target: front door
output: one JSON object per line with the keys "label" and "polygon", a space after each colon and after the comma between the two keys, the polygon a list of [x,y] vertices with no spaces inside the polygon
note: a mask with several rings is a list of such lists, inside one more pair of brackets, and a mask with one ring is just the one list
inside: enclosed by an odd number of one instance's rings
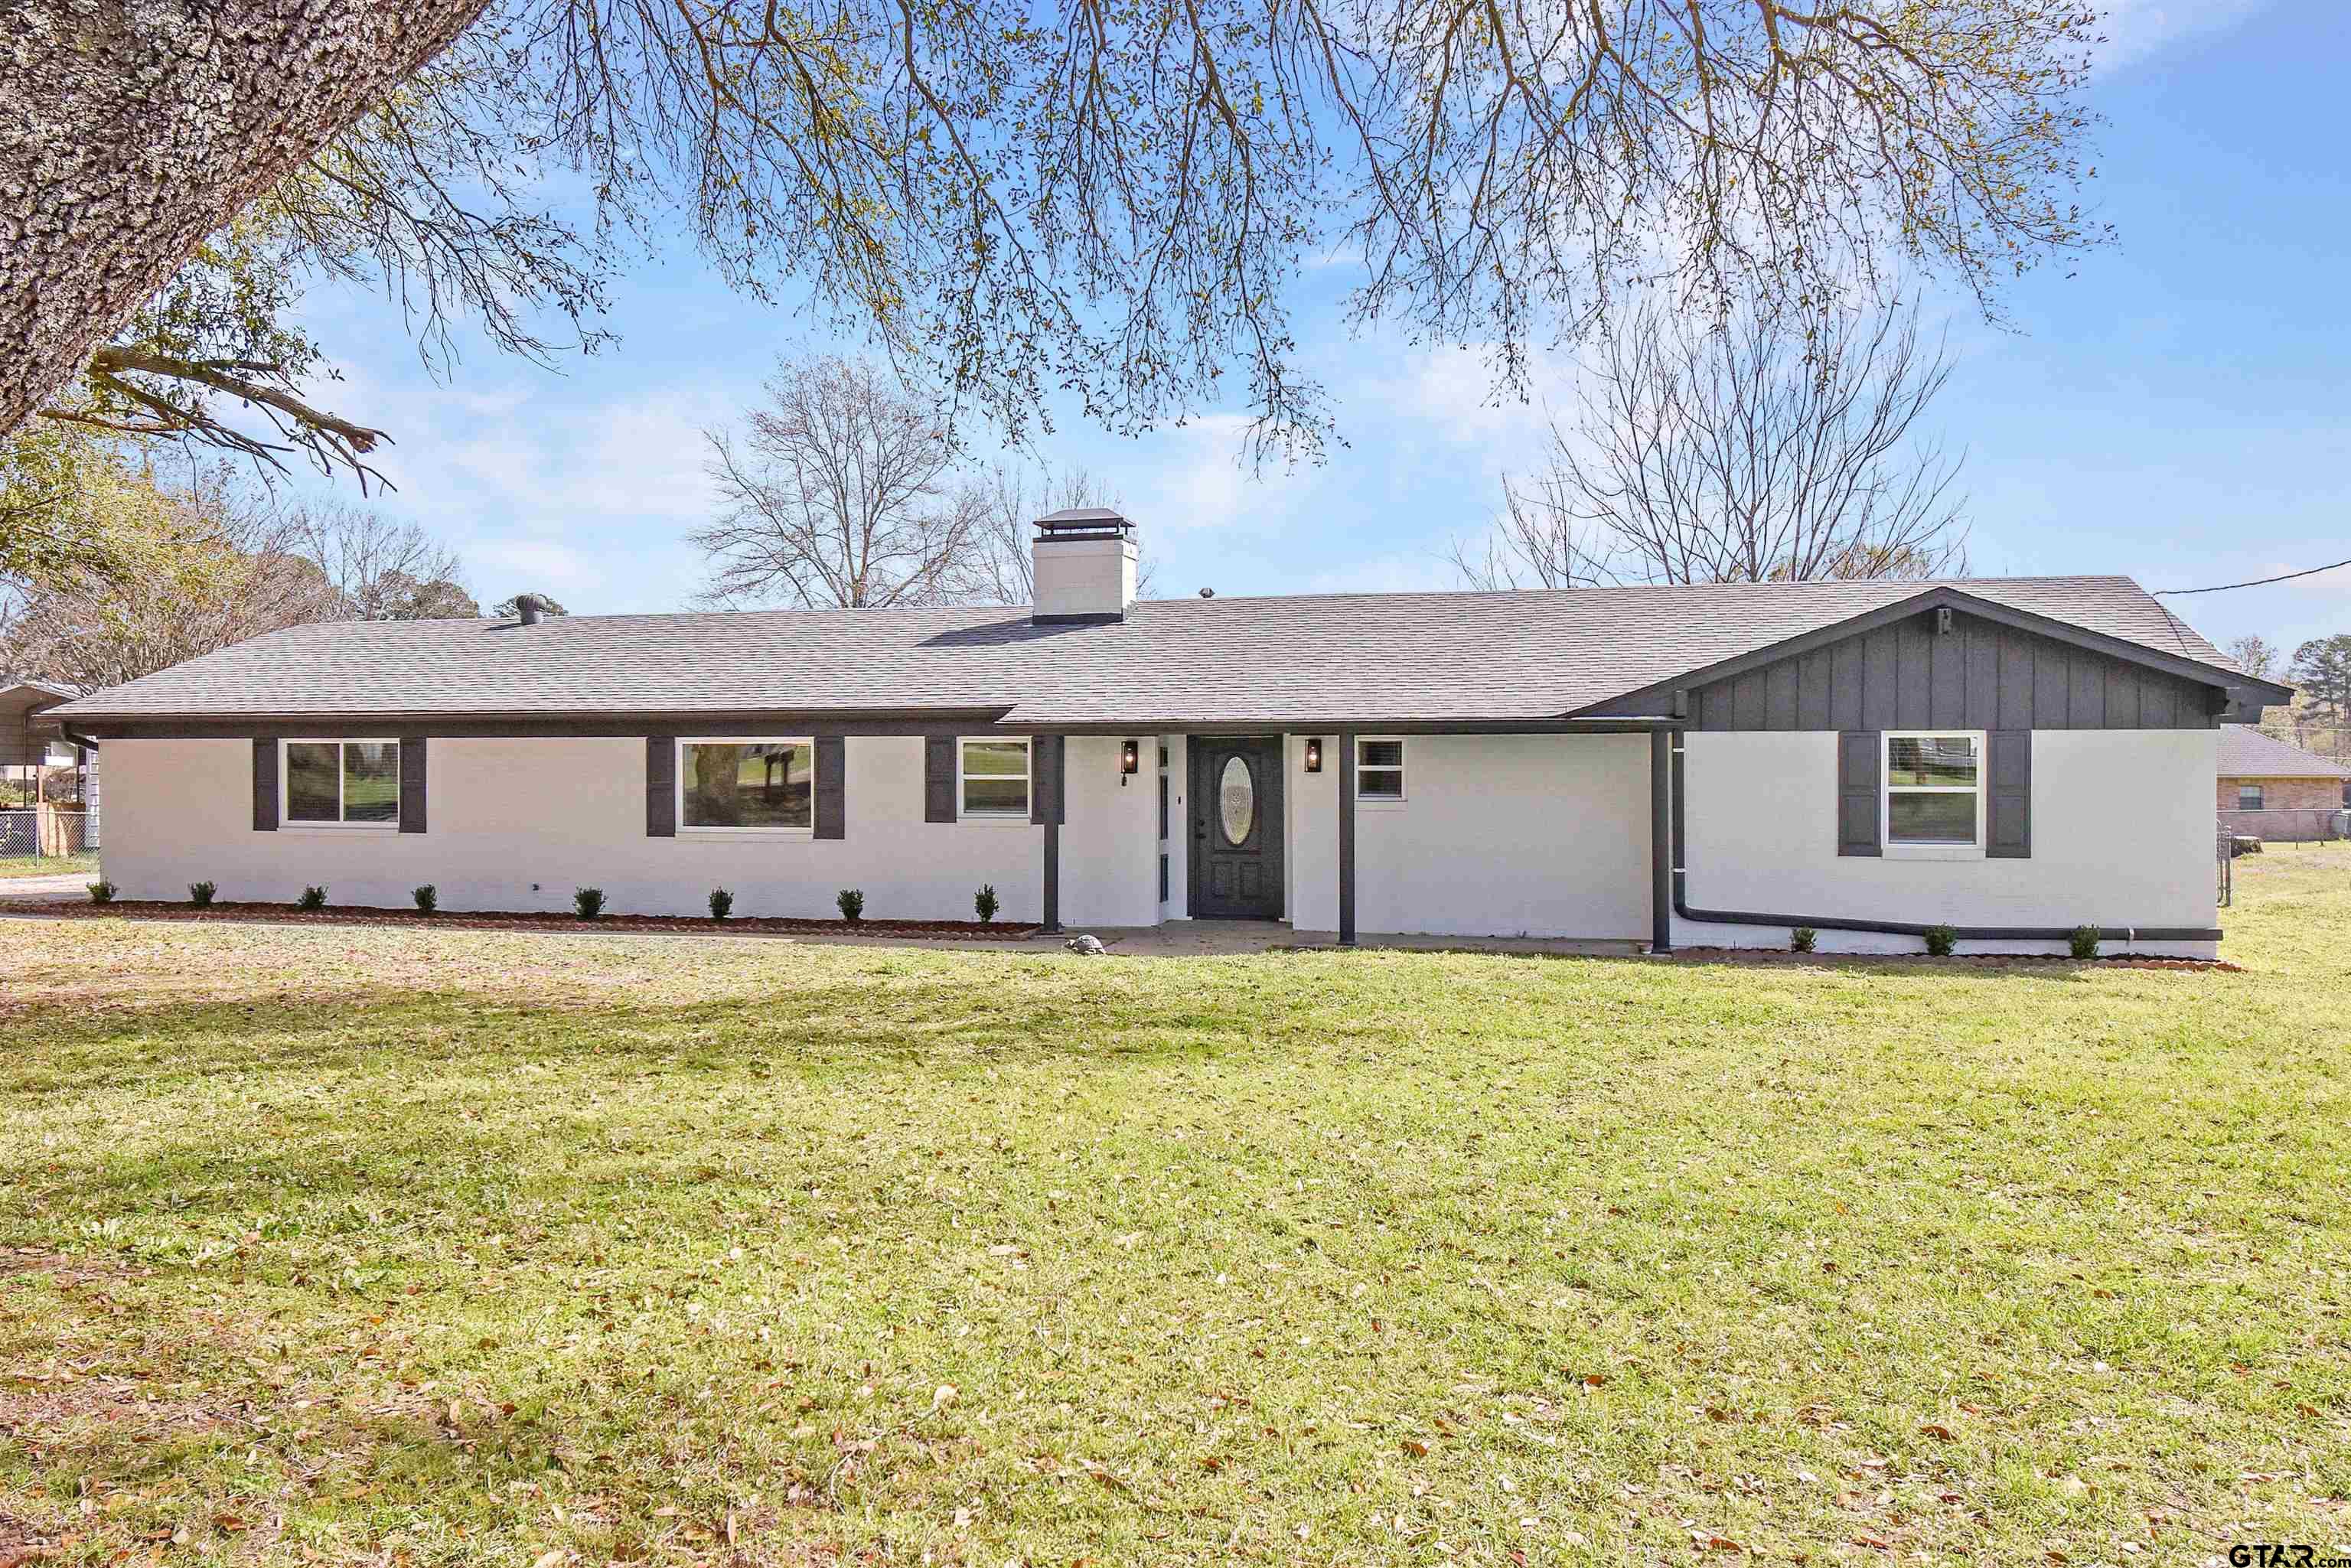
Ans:
{"label": "front door", "polygon": [[1191,845],[1188,910],[1194,917],[1276,919],[1282,915],[1282,742],[1279,737],[1193,737],[1189,742]]}

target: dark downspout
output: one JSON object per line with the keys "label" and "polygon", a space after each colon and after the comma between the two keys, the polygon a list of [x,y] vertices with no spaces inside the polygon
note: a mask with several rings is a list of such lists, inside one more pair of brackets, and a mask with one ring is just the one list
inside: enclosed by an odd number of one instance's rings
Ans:
{"label": "dark downspout", "polygon": [[[1821,915],[1690,908],[1687,900],[1687,857],[1685,810],[1686,755],[1682,734],[1673,737],[1671,780],[1673,914],[1688,922],[1793,927],[1923,936],[1935,926],[1926,924],[1879,921]],[[2220,941],[2223,934],[2219,928],[2118,926],[2099,928],[2101,941]],[[2065,941],[2073,935],[2072,928],[2021,926],[1953,927],[1957,939],[1979,941]]]}
{"label": "dark downspout", "polygon": [[1354,730],[1342,731],[1337,737],[1340,752],[1338,819],[1337,823],[1338,915],[1338,945],[1344,946],[1356,946],[1356,836],[1357,747]]}
{"label": "dark downspout", "polygon": [[1674,903],[1672,803],[1674,795],[1672,774],[1677,736],[1667,729],[1652,731],[1651,761],[1652,953],[1671,953]]}
{"label": "dark downspout", "polygon": [[1060,840],[1066,764],[1066,751],[1060,736],[1042,736],[1035,744],[1051,759],[1050,768],[1031,771],[1044,773],[1050,778],[1050,788],[1043,791],[1042,932],[1049,935],[1060,935]]}

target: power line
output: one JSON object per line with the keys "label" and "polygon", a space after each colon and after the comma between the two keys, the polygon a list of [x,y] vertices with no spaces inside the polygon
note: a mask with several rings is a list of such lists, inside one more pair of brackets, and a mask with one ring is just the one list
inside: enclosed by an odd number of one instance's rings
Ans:
{"label": "power line", "polygon": [[2157,591],[2158,596],[2198,594],[2272,584],[2316,574],[2351,565],[2351,559],[2327,565],[2262,579],[2207,587],[2181,590]]}

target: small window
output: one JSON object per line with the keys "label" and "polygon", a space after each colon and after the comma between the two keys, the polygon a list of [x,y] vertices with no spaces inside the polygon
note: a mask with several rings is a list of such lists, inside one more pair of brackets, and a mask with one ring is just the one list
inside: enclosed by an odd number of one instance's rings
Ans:
{"label": "small window", "polygon": [[1030,810],[1030,743],[1026,739],[970,738],[959,742],[959,797],[963,817],[999,817],[1027,819]]}
{"label": "small window", "polygon": [[1980,844],[1983,735],[1974,732],[1940,734],[1890,734],[1886,737],[1885,785],[1886,839],[1888,843],[1963,847]]}
{"label": "small window", "polygon": [[684,739],[679,743],[679,825],[684,829],[812,831],[814,747],[810,738]]}
{"label": "small window", "polygon": [[2237,809],[2248,810],[2259,810],[2264,809],[2263,787],[2258,783],[2239,785],[2237,794]]}
{"label": "small window", "polygon": [[399,820],[400,742],[394,740],[285,741],[283,758],[283,821],[299,824],[366,827],[396,827]]}
{"label": "small window", "polygon": [[1357,739],[1357,794],[1359,800],[1405,800],[1404,743],[1401,739]]}

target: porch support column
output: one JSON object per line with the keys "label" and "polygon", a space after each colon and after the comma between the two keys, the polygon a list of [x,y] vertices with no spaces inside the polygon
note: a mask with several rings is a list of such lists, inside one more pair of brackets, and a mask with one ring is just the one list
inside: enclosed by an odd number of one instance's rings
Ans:
{"label": "porch support column", "polygon": [[1338,944],[1343,947],[1356,945],[1356,833],[1357,755],[1356,734],[1352,730],[1343,730],[1336,738],[1340,751],[1337,836],[1338,894]]}
{"label": "porch support column", "polygon": [[1670,730],[1661,727],[1651,731],[1650,767],[1650,796],[1653,917],[1651,952],[1662,954],[1672,952],[1672,747],[1675,737]]}
{"label": "porch support column", "polygon": [[1060,843],[1065,785],[1066,752],[1062,735],[1040,735],[1034,743],[1039,755],[1034,781],[1042,808],[1042,933],[1058,936],[1062,930],[1060,919]]}

